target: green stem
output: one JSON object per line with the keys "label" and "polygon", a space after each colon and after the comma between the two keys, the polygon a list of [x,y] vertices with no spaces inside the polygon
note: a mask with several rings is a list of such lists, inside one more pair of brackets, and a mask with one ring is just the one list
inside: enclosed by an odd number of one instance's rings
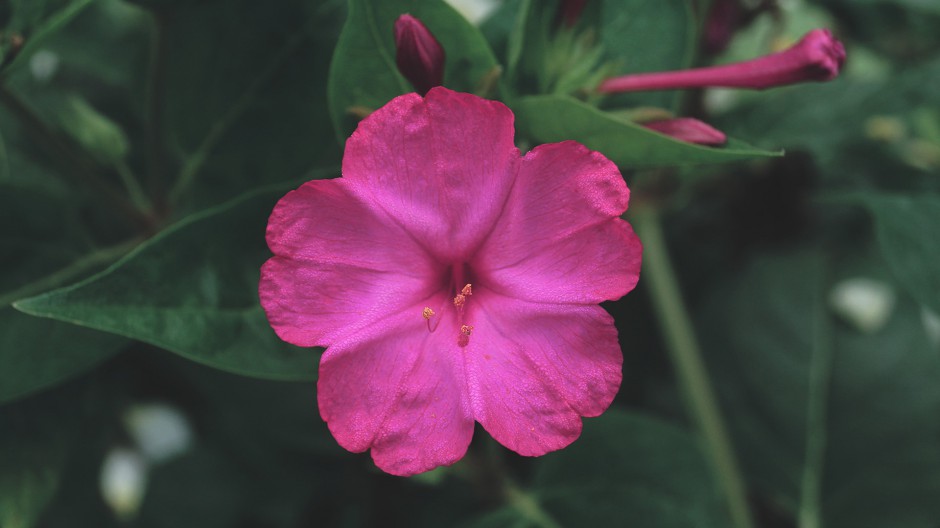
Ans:
{"label": "green stem", "polygon": [[[824,457],[827,438],[826,432],[828,389],[830,383],[833,352],[828,316],[825,312],[825,305],[822,299],[816,299],[815,305],[817,312],[813,318],[812,353],[810,362],[806,428],[805,457],[802,476],[798,521],[799,528],[818,528],[822,526],[821,511],[821,491]],[[819,292],[823,289],[819,287],[813,291]]]}
{"label": "green stem", "polygon": [[638,210],[631,220],[644,246],[643,273],[678,380],[684,391],[687,407],[703,438],[707,454],[714,469],[717,482],[724,494],[733,525],[737,528],[749,528],[753,526],[748,506],[745,488],[725,425],[700,352],[691,321],[684,304],[667,248],[658,212],[651,208]]}
{"label": "green stem", "polygon": [[133,171],[124,160],[118,160],[114,166],[115,171],[117,172],[123,183],[133,204],[141,211],[148,211],[151,206],[146,194]]}
{"label": "green stem", "polygon": [[544,510],[535,498],[515,485],[511,480],[505,477],[503,487],[504,495],[508,504],[510,505],[532,524],[544,528],[561,528],[561,525],[556,521]]}
{"label": "green stem", "polygon": [[482,444],[474,444],[467,454],[468,463],[466,467],[473,469],[463,474],[478,490],[480,496],[502,501],[526,521],[524,525],[544,528],[561,528],[561,524],[543,509],[535,496],[518,486],[510,475],[504,462],[502,455],[504,448],[488,437]]}
{"label": "green stem", "polygon": [[165,12],[155,10],[152,12],[153,22],[150,50],[150,66],[144,112],[146,121],[145,135],[147,162],[147,188],[158,216],[163,217],[168,213],[165,192],[165,185],[167,157],[164,143],[165,139],[164,118],[166,91],[167,48],[168,42],[166,30],[168,22]]}
{"label": "green stem", "polygon": [[170,203],[176,203],[189,188],[211,152],[237,120],[249,107],[258,93],[284,64],[291,54],[296,50],[306,37],[302,32],[292,37],[252,82],[233,105],[216,121],[203,140],[193,153],[187,157],[178,177],[169,194]]}

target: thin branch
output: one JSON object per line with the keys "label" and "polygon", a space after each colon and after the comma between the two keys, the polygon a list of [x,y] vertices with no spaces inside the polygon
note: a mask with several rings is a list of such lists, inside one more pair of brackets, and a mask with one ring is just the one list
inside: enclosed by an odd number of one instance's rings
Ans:
{"label": "thin branch", "polygon": [[725,497],[733,526],[737,528],[749,528],[753,527],[744,484],[729,436],[703,360],[690,317],[685,306],[667,249],[658,211],[648,206],[637,210],[630,219],[644,245],[643,275],[649,288],[656,314],[679,382],[684,392],[687,409],[703,437],[707,455],[715,472],[716,479]]}
{"label": "thin branch", "polygon": [[146,125],[145,134],[147,169],[147,182],[146,186],[158,216],[165,217],[168,212],[166,196],[167,160],[165,125],[164,118],[166,95],[167,47],[168,41],[166,33],[168,22],[168,16],[164,11],[152,10],[153,23],[150,52],[150,67],[144,112]]}
{"label": "thin branch", "polygon": [[169,196],[170,203],[176,203],[192,184],[211,152],[239,118],[250,107],[258,93],[271,79],[284,64],[290,56],[306,38],[306,34],[301,32],[293,36],[251,83],[231,107],[216,121],[203,140],[193,153],[188,156],[172,189]]}

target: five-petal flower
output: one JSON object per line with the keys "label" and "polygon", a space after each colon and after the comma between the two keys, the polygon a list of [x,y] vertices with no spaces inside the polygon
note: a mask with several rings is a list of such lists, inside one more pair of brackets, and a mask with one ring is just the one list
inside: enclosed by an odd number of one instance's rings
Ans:
{"label": "five-petal flower", "polygon": [[565,447],[580,435],[582,416],[598,416],[609,406],[621,383],[622,355],[612,317],[597,303],[618,299],[634,287],[638,279],[642,246],[627,222],[621,219],[630,194],[616,166],[602,155],[572,141],[538,146],[522,158],[513,142],[513,115],[503,104],[436,87],[423,98],[415,93],[399,96],[361,122],[346,144],[341,179],[308,182],[279,201],[268,222],[267,239],[274,256],[263,266],[259,292],[270,323],[282,339],[300,346],[327,346],[320,363],[318,398],[320,412],[339,444],[353,452],[371,451],[375,463],[390,474],[409,475],[456,462],[466,453],[476,420],[500,443],[520,454],[534,456]]}

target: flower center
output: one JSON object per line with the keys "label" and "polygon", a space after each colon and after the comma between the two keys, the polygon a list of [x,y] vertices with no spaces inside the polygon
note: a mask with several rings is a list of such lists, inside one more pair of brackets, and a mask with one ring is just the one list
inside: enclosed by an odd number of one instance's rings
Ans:
{"label": "flower center", "polygon": [[[473,294],[471,282],[463,282],[468,279],[465,266],[461,264],[451,267],[447,287],[453,295],[452,301],[456,314],[456,321],[459,329],[456,340],[458,346],[464,347],[468,345],[474,326],[467,324],[466,305]],[[427,322],[429,332],[434,332],[440,323],[440,318],[434,310],[427,306],[422,309],[422,316]],[[441,313],[447,308],[446,304],[441,309]]]}

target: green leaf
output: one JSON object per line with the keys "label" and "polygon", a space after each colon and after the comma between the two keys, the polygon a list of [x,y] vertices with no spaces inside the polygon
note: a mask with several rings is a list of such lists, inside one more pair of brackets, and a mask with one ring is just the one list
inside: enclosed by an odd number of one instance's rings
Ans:
{"label": "green leaf", "polygon": [[20,313],[7,305],[0,309],[0,361],[4,365],[0,372],[0,402],[18,398],[49,387],[87,371],[102,361],[116,354],[127,344],[127,340],[121,337],[46,319],[39,318]]}
{"label": "green leaf", "polygon": [[726,146],[718,148],[705,147],[679,141],[617,117],[572,98],[556,96],[529,96],[518,99],[513,106],[519,129],[540,143],[574,140],[602,153],[623,168],[635,168],[724,162],[781,155],[781,153],[756,149],[731,139]]}
{"label": "green leaf", "polygon": [[77,284],[15,303],[15,308],[30,314],[65,321],[140,340],[166,349],[198,362],[243,375],[282,380],[315,380],[317,357],[316,351],[291,346],[279,340],[272,331],[258,302],[257,289],[260,266],[269,255],[264,242],[266,220],[283,189],[258,191],[231,202],[192,216],[167,229],[103,272]]}
{"label": "green leaf", "polygon": [[876,273],[867,267],[830,269],[822,257],[809,253],[756,259],[730,284],[718,284],[702,307],[701,334],[742,463],[758,490],[778,507],[791,512],[801,526],[857,527],[909,527],[932,526],[940,516],[935,497],[940,491],[940,385],[940,359],[928,342],[917,305],[905,297],[900,300],[886,325],[876,332],[867,335],[835,321],[826,306],[829,279]]}
{"label": "green leaf", "polygon": [[349,111],[358,109],[369,111],[375,110],[396,96],[415,90],[398,72],[395,60],[394,22],[401,14],[410,13],[422,21],[440,42],[445,51],[446,59],[444,85],[457,91],[472,92],[479,90],[487,75],[491,75],[497,64],[491,50],[480,32],[449,6],[440,0],[387,0],[380,2],[365,0],[350,0],[349,14],[333,56],[329,74],[328,96],[331,116],[338,137],[342,144],[355,128],[358,119]]}
{"label": "green leaf", "polygon": [[97,411],[103,407],[96,397],[100,389],[90,384],[71,384],[29,399],[0,405],[0,507],[0,526],[7,528],[28,528],[36,525],[60,486],[71,454],[85,439],[83,433],[100,434],[100,424],[91,415],[90,409]]}
{"label": "green leaf", "polygon": [[537,495],[548,511],[564,525],[621,526],[693,527],[728,526],[723,503],[713,488],[713,478],[695,437],[686,430],[649,417],[610,409],[600,418],[586,420],[581,438],[564,450],[546,457],[536,476],[535,488]]}
{"label": "green leaf", "polygon": [[[608,60],[617,61],[622,65],[620,69],[621,74],[681,69],[688,67],[693,59],[696,40],[696,23],[691,4],[688,0],[607,0],[602,3],[601,20],[601,41],[606,51]],[[679,92],[669,91],[616,96],[611,102],[619,102],[618,106],[631,105],[656,106],[674,110],[678,102]]]}
{"label": "green leaf", "polygon": [[[50,386],[86,371],[99,362],[114,355],[124,347],[128,340],[119,337],[46,319],[35,318],[18,312],[8,305],[16,299],[61,285],[65,281],[87,274],[119,257],[121,251],[109,251],[82,256],[86,248],[74,241],[76,221],[74,207],[66,196],[32,184],[10,181],[0,183],[0,244],[4,249],[0,262],[0,362],[0,402],[20,397]],[[117,248],[125,252],[128,248]]]}
{"label": "green leaf", "polygon": [[712,474],[706,463],[695,437],[686,430],[646,416],[617,410],[609,410],[601,417],[585,420],[582,436],[569,447],[541,458],[531,492],[510,493],[511,508],[504,508],[481,518],[467,526],[480,527],[548,526],[538,518],[546,515],[559,526],[654,526],[658,528],[694,527],[699,528],[730,526],[723,503],[714,490]]}
{"label": "green leaf", "polygon": [[324,166],[341,155],[333,138],[326,106],[326,71],[338,29],[339,9],[330,6],[337,2],[311,2],[304,0],[283,0],[276,9],[261,8],[254,0],[206,0],[162,3],[152,29],[159,37],[158,54],[166,61],[160,78],[150,82],[166,86],[162,104],[158,96],[153,105],[164,107],[163,145],[168,168],[179,168],[178,173],[166,175],[171,200],[177,210],[190,211],[218,205],[261,186],[296,179],[315,166]]}
{"label": "green leaf", "polygon": [[940,195],[926,194],[914,196],[890,195],[870,192],[854,194],[846,198],[862,205],[873,215],[877,240],[883,256],[898,282],[905,287],[909,294],[935,312],[940,314],[940,275],[937,270],[937,264],[940,260],[940,238],[936,235],[940,224]]}

